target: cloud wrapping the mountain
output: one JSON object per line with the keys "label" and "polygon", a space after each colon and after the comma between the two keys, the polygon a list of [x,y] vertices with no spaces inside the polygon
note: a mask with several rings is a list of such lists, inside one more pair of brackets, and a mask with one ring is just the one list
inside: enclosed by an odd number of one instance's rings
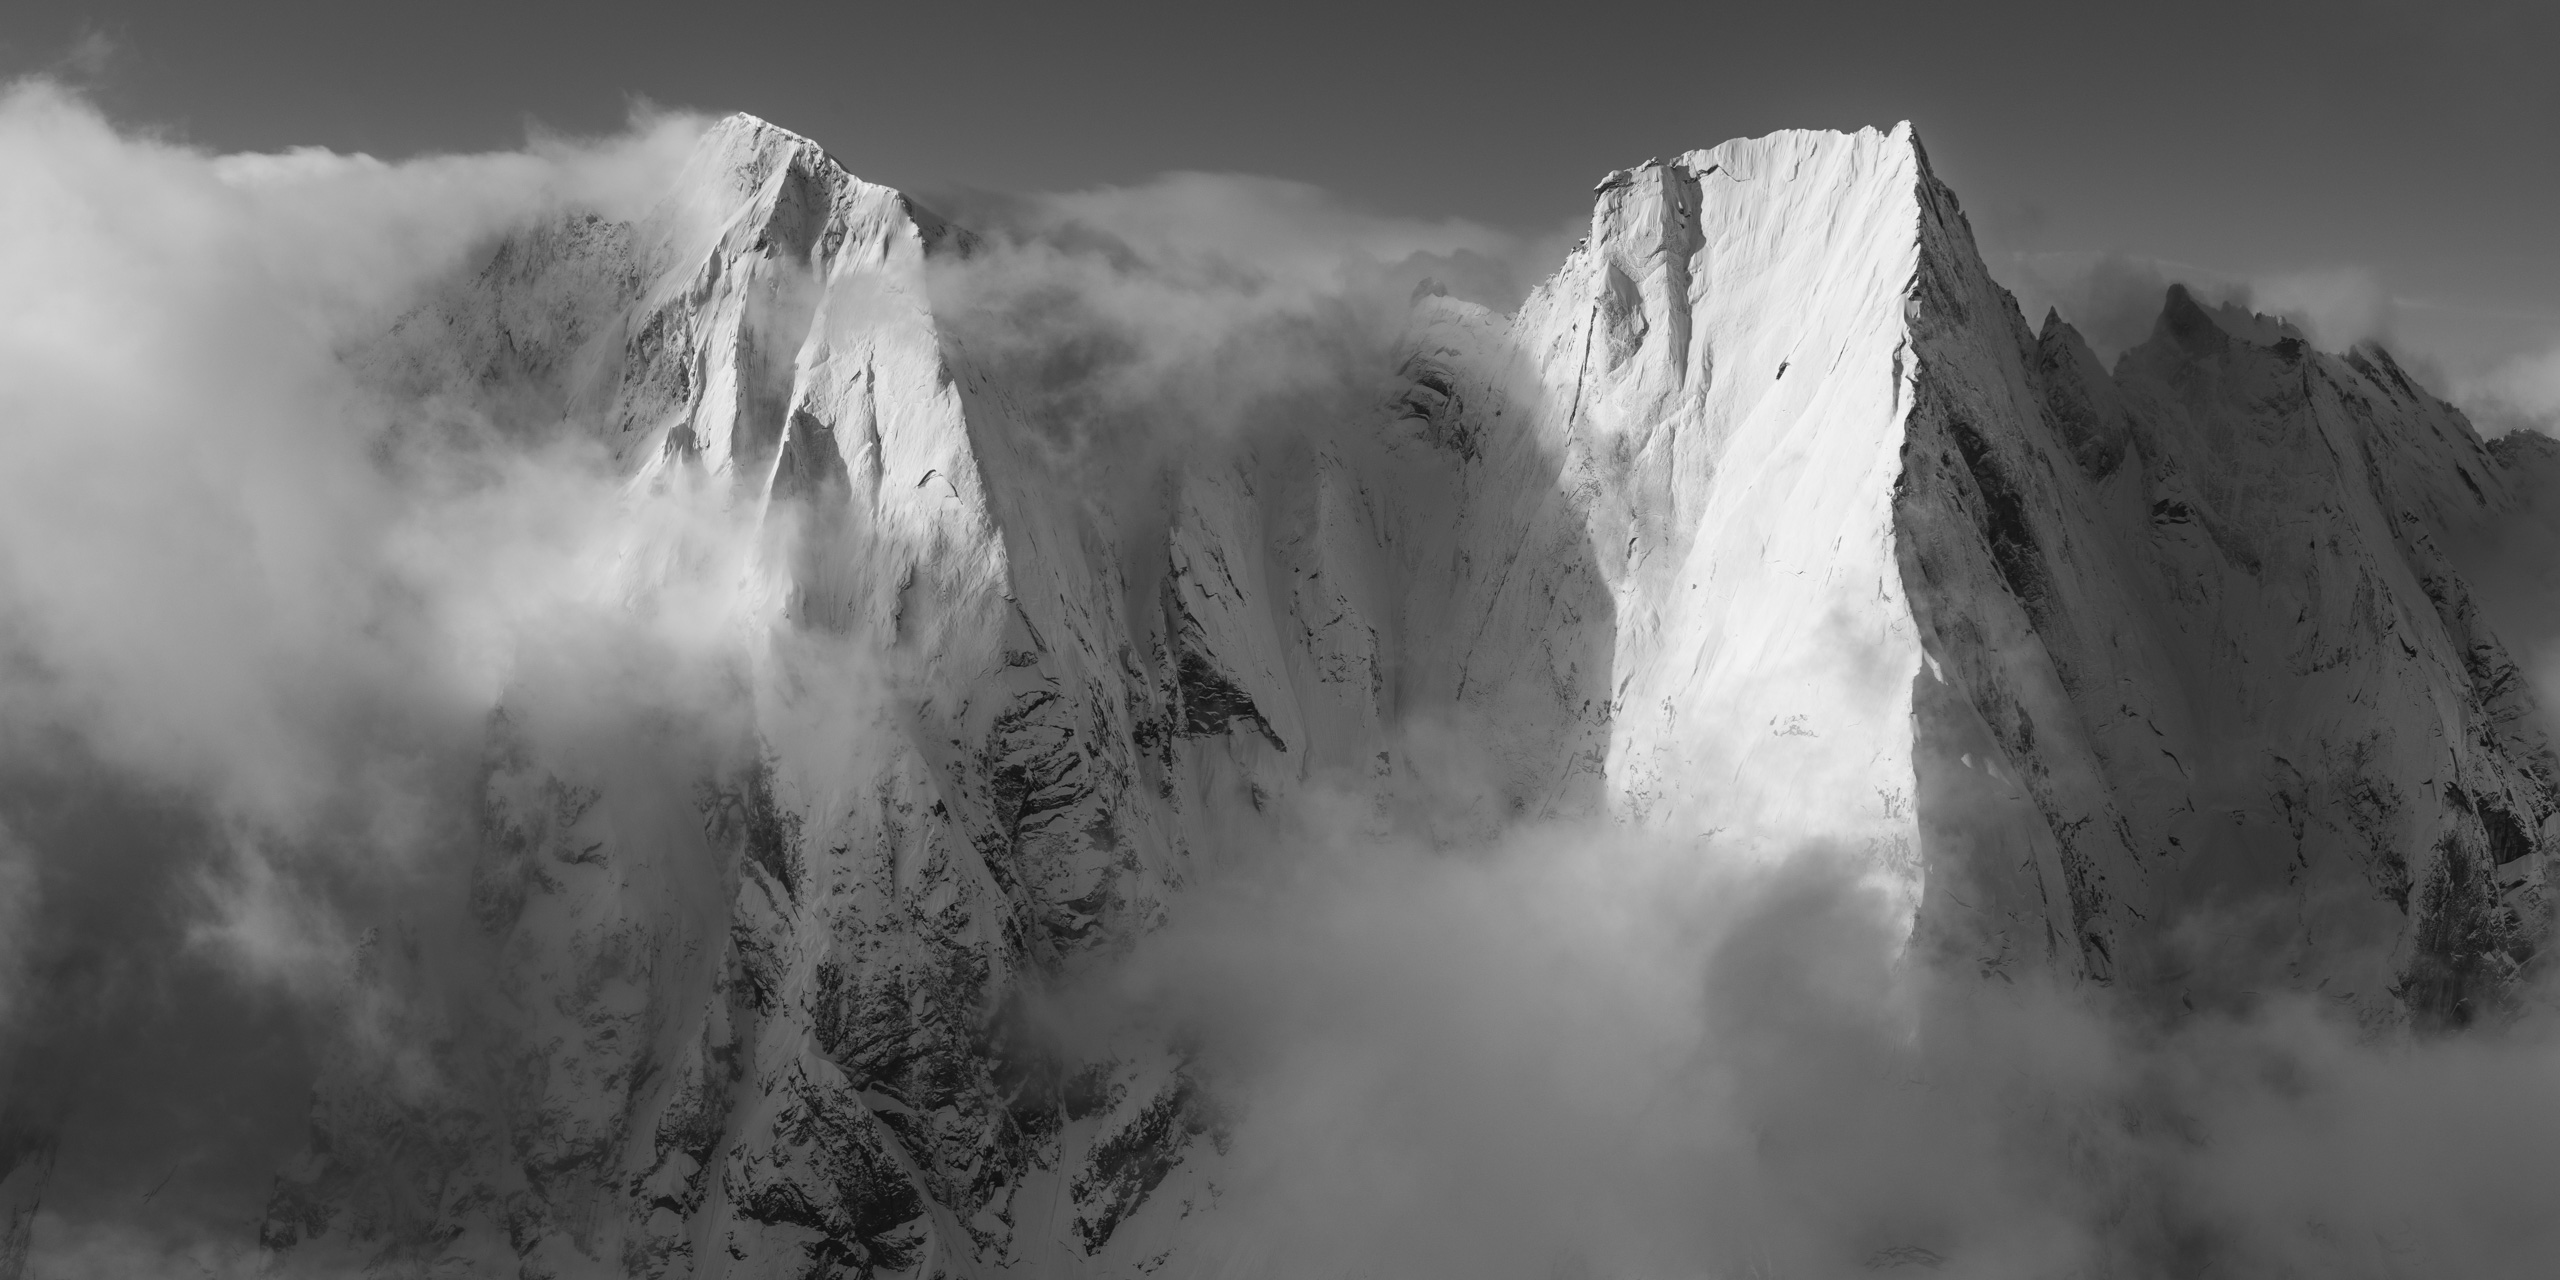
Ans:
{"label": "cloud wrapping the mountain", "polygon": [[[140,1222],[179,1235],[196,1217],[254,1214],[306,1078],[308,1037],[364,1030],[342,1000],[368,920],[393,900],[458,911],[473,831],[472,770],[497,699],[531,681],[574,733],[581,689],[687,709],[711,697],[739,623],[766,606],[717,568],[747,554],[749,532],[676,496],[633,495],[593,449],[549,423],[487,424],[445,405],[393,401],[360,376],[357,354],[434,283],[475,267],[500,234],[573,207],[635,215],[659,198],[703,125],[690,117],[653,118],[602,142],[542,138],[522,152],[387,163],[312,150],[229,158],[118,131],[76,95],[28,81],[0,98],[0,265],[12,285],[0,325],[0,708],[0,1138],[64,1136],[49,1213],[129,1204],[126,1161],[178,1178]],[[635,521],[711,548],[702,580],[656,583],[657,604],[616,591],[624,540]]]}
{"label": "cloud wrapping the mountain", "polygon": [[1989,254],[1999,277],[2014,292],[2030,325],[2040,323],[2048,308],[2060,312],[2105,360],[2148,339],[2170,284],[2184,284],[2207,305],[2231,304],[2293,322],[2322,350],[2343,351],[2363,342],[2394,342],[2398,304],[2374,271],[2354,265],[2243,277],[2195,266],[2116,252],[2018,252]]}
{"label": "cloud wrapping the mountain", "polygon": [[[693,126],[676,121],[603,149],[387,164],[320,153],[220,158],[118,135],[81,103],[38,85],[18,87],[0,108],[0,156],[13,178],[0,203],[15,299],[0,327],[0,379],[15,464],[0,496],[0,568],[15,676],[3,688],[12,724],[72,724],[108,762],[212,793],[245,818],[291,826],[357,769],[396,766],[343,759],[338,741],[415,709],[367,707],[381,696],[437,702],[487,686],[488,673],[453,669],[450,640],[564,585],[526,562],[529,549],[567,551],[583,531],[543,514],[561,491],[503,509],[514,475],[473,478],[472,463],[438,456],[441,440],[395,434],[395,411],[348,375],[345,350],[413,302],[419,290],[546,206],[632,202],[664,180]],[[554,484],[548,469],[520,479]]]}
{"label": "cloud wrapping the mountain", "polygon": [[1179,173],[1139,186],[1009,198],[954,192],[947,210],[978,234],[970,251],[935,263],[936,307],[972,360],[992,369],[1027,405],[1036,429],[1078,434],[1073,446],[1164,455],[1264,432],[1328,427],[1359,415],[1382,390],[1388,356],[1417,288],[1430,287],[1507,311],[1548,268],[1562,247],[1455,220],[1428,222],[1357,211],[1304,184],[1240,175]]}
{"label": "cloud wrapping the mountain", "polygon": [[[2243,277],[2198,266],[2116,252],[1990,251],[1985,255],[2004,284],[2013,291],[2031,327],[2051,308],[2081,332],[2104,361],[2148,339],[2169,285],[2184,284],[2207,305],[2229,304],[2290,321],[2323,350],[2345,351],[2362,342],[2389,347],[2404,368],[2467,414],[2484,437],[2521,429],[2560,434],[2560,348],[2539,348],[2494,361],[2439,341],[2434,346],[2416,340],[2427,331],[2412,321],[2436,310],[2462,317],[2467,325],[2502,313],[2407,303],[2395,296],[2374,270],[2353,265]],[[2530,324],[2533,318],[2520,314],[2503,321],[2510,326]]]}
{"label": "cloud wrapping the mountain", "polygon": [[2560,346],[2516,357],[2479,376],[2466,380],[2455,389],[2459,400],[2487,432],[2521,429],[2537,430],[2549,434],[2560,434]]}
{"label": "cloud wrapping the mountain", "polygon": [[2560,1068],[2560,1038],[2545,1015],[2449,1041],[2377,1035],[2299,995],[2170,1023],[2097,989],[1992,981],[1902,945],[1907,922],[1853,859],[1817,846],[1757,867],[1684,841],[1599,822],[1520,826],[1487,845],[1443,845],[1379,828],[1377,814],[1347,799],[1282,817],[1287,833],[1241,853],[1238,873],[1202,888],[1116,977],[1118,1000],[1191,1036],[1233,1132],[1208,1254],[1259,1275],[1321,1275],[1361,1269],[1421,1277],[1936,1274],[2012,1278],[2087,1273],[2181,1275],[2207,1260],[2236,1274],[2535,1276],[2560,1238],[2533,1198],[2560,1173],[2560,1120],[2532,1084]]}

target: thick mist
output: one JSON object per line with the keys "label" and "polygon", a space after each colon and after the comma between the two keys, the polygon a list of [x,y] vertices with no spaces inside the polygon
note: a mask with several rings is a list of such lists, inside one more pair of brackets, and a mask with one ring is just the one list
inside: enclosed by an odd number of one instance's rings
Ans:
{"label": "thick mist", "polygon": [[[503,698],[548,730],[573,736],[645,706],[694,719],[759,602],[739,596],[750,532],[679,494],[637,494],[560,423],[490,424],[454,407],[385,396],[356,357],[435,283],[473,268],[504,233],[572,208],[636,215],[661,197],[701,124],[653,118],[608,141],[540,140],[521,153],[389,163],[322,153],[220,157],[119,132],[78,99],[38,82],[0,98],[0,226],[15,299],[0,323],[0,428],[14,461],[0,476],[0,876],[8,889],[0,948],[0,1155],[13,1197],[50,1164],[33,1230],[37,1274],[134,1274],[166,1247],[233,1257],[252,1245],[269,1178],[298,1145],[315,1061],[332,1052],[398,1057],[389,1011],[367,1006],[350,984],[385,920],[402,917],[431,939],[460,911],[486,720]],[[697,547],[702,570],[632,588],[624,567],[635,522]],[[0,1223],[26,1241],[22,1198]]]}
{"label": "thick mist", "polygon": [[[0,252],[14,291],[0,324],[0,934],[0,1216],[44,1168],[43,1209],[0,1222],[40,1275],[250,1274],[268,1178],[295,1153],[317,1063],[356,1054],[421,1096],[450,1087],[413,1042],[414,1028],[463,1010],[497,958],[474,950],[465,918],[491,718],[600,774],[695,777],[754,755],[753,734],[880,732],[885,659],[796,632],[769,572],[775,537],[716,495],[634,485],[573,420],[494,421],[467,401],[401,399],[364,374],[368,345],[511,232],[577,210],[635,219],[655,207],[703,122],[647,117],[620,136],[394,164],[321,153],[223,158],[121,132],[76,98],[37,83],[0,98]],[[1198,1274],[1246,1277],[2048,1276],[2537,1276],[2560,1244],[2541,1196],[2560,1176],[2559,1038],[2537,992],[2510,1023],[2437,1040],[2352,1025],[2303,994],[2168,1022],[2108,991],[1948,967],[1910,944],[1911,921],[1844,851],[1809,846],[1771,864],[1719,857],[1749,833],[1683,840],[1607,821],[1518,823],[1479,840],[1446,813],[1489,785],[1456,768],[1387,809],[1321,785],[1215,856],[1156,931],[1055,993],[1072,1036],[1174,1036],[1193,1048],[1230,1137],[1199,1239]],[[954,194],[935,203],[975,240],[931,281],[950,341],[995,377],[1076,480],[1133,507],[1188,458],[1335,429],[1377,409],[1408,300],[1423,283],[1508,308],[1562,249],[1469,225],[1373,218],[1301,185],[1184,174],[1147,186],[1028,198]],[[2322,340],[2377,324],[2353,280],[2294,282]],[[406,948],[439,1010],[386,1007],[354,978],[375,954]],[[2131,316],[2114,276],[2091,275],[2063,310]],[[776,688],[825,687],[773,714]]]}
{"label": "thick mist", "polygon": [[2108,990],[1986,975],[1908,950],[1894,898],[1844,852],[1811,846],[1770,867],[1717,859],[1717,848],[1594,822],[1524,826],[1481,848],[1384,833],[1365,810],[1316,804],[1236,876],[1200,890],[1113,980],[1115,1004],[1195,1036],[1234,1129],[1220,1212],[1206,1217],[1207,1255],[1247,1275],[1854,1277],[1878,1270],[1979,1277],[2538,1275],[2558,1239],[2535,1203],[2560,1168],[2560,1121],[2537,1085],[2560,1067],[2560,1041],[2540,1003],[2511,1024],[2437,1041],[2368,1029],[2312,994],[2264,993],[2245,1009],[2168,1019]]}

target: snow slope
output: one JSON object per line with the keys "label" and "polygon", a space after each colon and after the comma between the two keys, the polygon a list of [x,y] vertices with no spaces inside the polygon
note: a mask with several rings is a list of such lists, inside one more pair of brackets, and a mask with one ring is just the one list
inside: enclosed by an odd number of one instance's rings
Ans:
{"label": "snow slope", "polygon": [[[352,1055],[322,1085],[311,1154],[281,1179],[264,1237],[280,1260],[343,1259],[383,1271],[720,1276],[1119,1272],[1165,1259],[1227,1136],[1192,1067],[1166,1047],[1080,1056],[1047,1037],[1017,996],[1122,947],[1264,816],[1315,790],[1371,797],[1474,779],[1439,834],[1461,840],[1525,816],[1590,816],[1693,838],[1703,859],[1847,850],[1910,904],[1917,941],[1997,972],[2038,965],[2193,1004],[2273,981],[2330,992],[2376,1019],[2456,1024],[2485,1010],[2538,935],[2554,781],[2528,689],[2469,597],[2458,556],[2512,566],[2532,449],[2493,452],[2378,351],[2322,354],[2278,326],[2171,297],[2153,339],[2107,371],[2065,324],[2031,332],[1986,271],[1912,132],[1782,133],[1615,172],[1599,185],[1590,236],[1513,317],[1423,296],[1374,416],[1177,459],[1146,518],[1066,483],[1075,466],[1002,374],[934,311],[928,267],[970,254],[971,239],[774,127],[740,116],[715,128],[664,208],[637,225],[578,220],[522,234],[370,355],[385,381],[499,421],[565,421],[603,445],[638,492],[691,492],[761,532],[735,564],[746,613],[734,694],[683,735],[635,723],[608,748],[547,735],[538,688],[493,723],[474,909],[501,1011],[395,1028],[433,1057],[427,1089]],[[677,528],[634,525],[611,586],[640,610],[721,549]],[[395,930],[368,961],[385,992],[421,984]]]}

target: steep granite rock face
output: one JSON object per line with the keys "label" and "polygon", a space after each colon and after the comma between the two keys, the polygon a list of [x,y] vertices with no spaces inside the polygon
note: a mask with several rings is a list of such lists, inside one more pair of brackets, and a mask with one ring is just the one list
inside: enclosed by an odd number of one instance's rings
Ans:
{"label": "steep granite rock face", "polygon": [[1981,268],[1950,198],[1931,188],[1911,342],[1921,373],[1898,506],[1907,572],[1946,682],[1922,682],[1922,813],[1956,857],[1933,858],[1928,922],[1994,972],[2028,959],[2118,982],[2169,1005],[2229,1005],[2248,990],[2320,991],[2370,1020],[2456,1027],[2488,1011],[2544,932],[2542,824],[2560,801],[2532,693],[2476,608],[2453,554],[2517,518],[2517,474],[2378,349],[2323,354],[2290,327],[2171,292],[2152,337],[2107,372],[2058,318],[2031,334]]}
{"label": "steep granite rock face", "polygon": [[1445,616],[1465,632],[1434,643],[1465,654],[1461,704],[1532,703],[1522,718],[1560,726],[1572,749],[1550,752],[1610,813],[1702,838],[1735,856],[1780,857],[1810,842],[1844,844],[1914,894],[1918,883],[1907,730],[1911,679],[1924,655],[1893,557],[1892,490],[1913,369],[1903,355],[1903,292],[1915,269],[1911,228],[1924,171],[1907,129],[1888,134],[1780,133],[1614,174],[1601,184],[1591,234],[1458,385],[1457,435],[1530,452],[1552,473],[1507,488],[1526,497],[1467,504]]}
{"label": "steep granite rock face", "polygon": [[2277,981],[2434,1026],[2481,1016],[2539,937],[2552,777],[2528,690],[2464,583],[2532,536],[2520,474],[2560,467],[2532,449],[2490,450],[2378,351],[2326,355],[2274,324],[2171,297],[2154,339],[2109,370],[2058,320],[2032,333],[1985,270],[1910,129],[1743,140],[1608,176],[1587,239],[1513,317],[1423,296],[1371,417],[1201,448],[1146,479],[1146,519],[1060,480],[1084,465],[933,301],[930,271],[969,256],[972,240],[780,130],[740,117],[715,128],[664,208],[635,225],[576,218],[519,235],[362,358],[387,387],[450,418],[587,439],[640,491],[686,494],[755,534],[742,552],[685,527],[635,523],[609,571],[614,596],[644,610],[727,554],[750,610],[718,695],[572,733],[531,684],[491,724],[469,916],[479,1003],[425,998],[454,985],[438,939],[391,925],[368,950],[367,976],[413,1059],[349,1054],[321,1086],[310,1155],[281,1179],[264,1233],[276,1256],[411,1272],[721,1276],[1124,1272],[1182,1251],[1227,1143],[1214,1088],[1170,1046],[1075,1050],[1044,1029],[1026,998],[1144,934],[1244,831],[1316,791],[1370,800],[1471,780],[1442,838],[1468,840],[1522,817],[1592,817],[1694,838],[1701,858],[1848,850],[1911,904],[1918,943],[1998,974],[2038,965],[2194,1004]]}

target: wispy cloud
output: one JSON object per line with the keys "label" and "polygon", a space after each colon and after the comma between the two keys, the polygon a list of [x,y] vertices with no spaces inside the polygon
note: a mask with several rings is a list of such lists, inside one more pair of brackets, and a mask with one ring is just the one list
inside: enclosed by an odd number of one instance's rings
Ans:
{"label": "wispy cloud", "polygon": [[2496,432],[2525,429],[2560,435],[2560,345],[2518,357],[2477,375],[2460,380],[2454,388],[2455,397],[2485,430]]}
{"label": "wispy cloud", "polygon": [[2170,284],[2184,284],[2207,302],[2231,304],[2289,321],[2324,350],[2341,351],[2366,342],[2384,345],[2427,385],[2465,411],[2485,435],[2520,429],[2560,431],[2560,347],[2531,345],[2560,330],[2560,313],[2407,296],[2393,291],[2375,270],[2356,265],[2253,275],[2117,252],[1993,251],[1987,256],[1995,274],[2016,296],[2031,325],[2051,308],[2080,330],[2104,359],[2147,340]]}
{"label": "wispy cloud", "polygon": [[2249,276],[2188,263],[2116,252],[2040,251],[1990,254],[1993,272],[2015,293],[2031,324],[2052,308],[2073,324],[2104,358],[2148,339],[2171,284],[2184,284],[2202,300],[2237,305],[2294,323],[2323,349],[2344,350],[2360,342],[2391,342],[2404,301],[2392,294],[2373,271],[2356,265]]}
{"label": "wispy cloud", "polygon": [[97,26],[82,28],[57,60],[56,67],[58,73],[76,80],[94,80],[104,75],[121,53],[120,43]]}

